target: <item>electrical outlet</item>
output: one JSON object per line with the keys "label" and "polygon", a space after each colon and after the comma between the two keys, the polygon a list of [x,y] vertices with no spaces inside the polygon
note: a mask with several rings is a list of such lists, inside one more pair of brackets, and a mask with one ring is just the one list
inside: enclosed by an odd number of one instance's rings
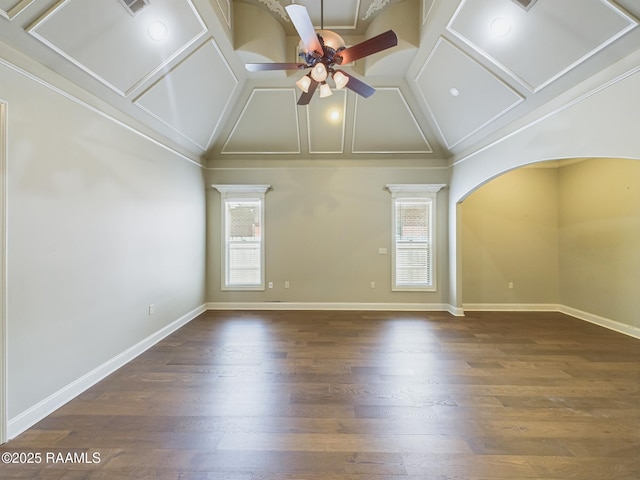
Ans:
{"label": "electrical outlet", "polygon": [[515,288],[514,287],[514,286],[513,282],[509,282],[508,284],[508,288],[511,289]]}
{"label": "electrical outlet", "polygon": [[269,282],[268,284],[268,288],[271,289],[273,289],[273,282]]}
{"label": "electrical outlet", "polygon": [[289,289],[290,287],[290,283],[289,281],[285,281],[284,283],[284,287],[285,289]]}
{"label": "electrical outlet", "polygon": [[372,281],[370,285],[371,289],[375,289],[376,287],[375,282]]}

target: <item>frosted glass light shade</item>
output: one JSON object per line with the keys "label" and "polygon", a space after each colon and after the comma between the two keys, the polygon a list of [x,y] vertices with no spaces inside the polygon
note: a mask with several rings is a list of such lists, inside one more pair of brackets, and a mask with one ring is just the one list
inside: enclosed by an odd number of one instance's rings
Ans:
{"label": "frosted glass light shade", "polygon": [[349,80],[349,77],[343,74],[342,72],[338,71],[333,74],[333,79],[335,83],[336,87],[336,89],[341,89],[345,87]]}
{"label": "frosted glass light shade", "polygon": [[318,30],[317,34],[321,36],[323,40],[324,45],[336,51],[341,48],[345,47],[345,42],[341,36],[334,32],[329,30]]}
{"label": "frosted glass light shade", "polygon": [[328,75],[328,71],[323,63],[319,63],[315,65],[311,71],[311,76],[314,80],[318,82],[321,82],[325,81]]}
{"label": "frosted glass light shade", "polygon": [[324,98],[332,95],[332,92],[330,87],[327,83],[323,83],[320,87],[320,98]]}
{"label": "frosted glass light shade", "polygon": [[296,84],[300,90],[304,92],[304,93],[308,93],[311,82],[311,78],[307,75],[305,75],[296,82]]}

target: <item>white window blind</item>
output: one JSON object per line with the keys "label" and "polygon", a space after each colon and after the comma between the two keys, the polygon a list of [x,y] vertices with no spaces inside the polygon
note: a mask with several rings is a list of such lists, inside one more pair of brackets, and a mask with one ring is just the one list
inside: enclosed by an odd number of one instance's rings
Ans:
{"label": "white window blind", "polygon": [[226,286],[261,285],[261,250],[262,236],[261,213],[261,200],[229,200],[225,201],[226,223],[225,233],[226,267]]}
{"label": "white window blind", "polygon": [[224,267],[222,271],[222,282],[221,289],[226,290],[264,290],[265,284],[264,206],[265,193],[271,187],[267,185],[213,185],[222,195],[222,263]]}
{"label": "white window blind", "polygon": [[396,220],[395,231],[395,284],[399,287],[428,287],[432,285],[431,252],[431,199],[395,199],[395,216]]}
{"label": "white window blind", "polygon": [[436,291],[435,272],[435,263],[436,253],[435,238],[436,226],[435,222],[436,202],[436,193],[445,185],[439,184],[394,184],[385,186],[392,194],[392,289],[398,291]]}

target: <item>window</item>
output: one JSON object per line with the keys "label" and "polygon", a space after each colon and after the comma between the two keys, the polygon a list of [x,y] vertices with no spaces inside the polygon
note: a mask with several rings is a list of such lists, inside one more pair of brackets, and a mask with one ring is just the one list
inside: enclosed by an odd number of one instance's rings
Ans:
{"label": "window", "polygon": [[399,291],[436,291],[435,272],[435,230],[436,194],[445,185],[437,184],[418,184],[416,185],[386,185],[387,189],[392,193],[392,290]]}
{"label": "window", "polygon": [[222,270],[222,290],[265,290],[264,208],[264,199],[266,191],[271,187],[267,185],[213,185],[221,193],[222,201],[222,255],[224,268]]}

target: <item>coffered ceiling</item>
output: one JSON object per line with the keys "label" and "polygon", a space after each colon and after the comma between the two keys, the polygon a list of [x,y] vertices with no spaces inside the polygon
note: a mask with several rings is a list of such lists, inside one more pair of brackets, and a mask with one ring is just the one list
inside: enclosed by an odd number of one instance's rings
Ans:
{"label": "coffered ceiling", "polygon": [[[308,106],[298,106],[295,81],[305,73],[298,71],[248,72],[243,65],[248,62],[297,62],[299,38],[284,9],[290,0],[154,0],[133,16],[119,0],[0,0],[0,41],[80,86],[152,131],[155,136],[195,157],[213,162],[273,159],[379,159],[388,163],[407,158],[439,163],[459,152],[481,145],[484,139],[499,132],[507,132],[510,124],[640,47],[640,0],[536,0],[528,10],[513,0],[298,0],[307,8],[316,28],[334,29],[351,46],[391,28],[398,34],[398,46],[343,67],[349,73],[375,87],[377,93],[366,99],[345,88],[322,100],[317,93]],[[166,28],[166,38],[154,40],[149,36],[154,25]],[[5,57],[12,51],[4,47]]]}

